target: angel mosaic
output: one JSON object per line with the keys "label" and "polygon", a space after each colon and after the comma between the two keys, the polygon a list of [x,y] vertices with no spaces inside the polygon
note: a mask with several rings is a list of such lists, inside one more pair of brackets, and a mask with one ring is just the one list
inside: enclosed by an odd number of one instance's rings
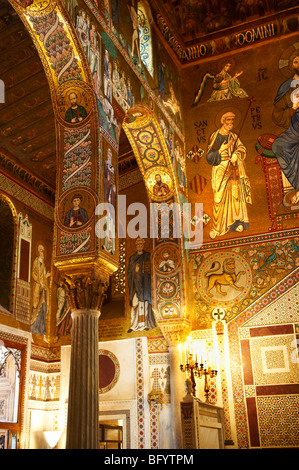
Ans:
{"label": "angel mosaic", "polygon": [[226,100],[230,99],[234,97],[243,98],[248,97],[248,95],[243,88],[242,89],[238,79],[243,73],[243,71],[237,72],[232,76],[229,71],[230,71],[232,64],[231,62],[227,62],[219,73],[215,75],[210,73],[206,73],[203,78],[197,91],[192,106],[196,106],[199,102],[202,96],[208,79],[213,79],[213,91],[210,97],[207,101],[210,102],[217,101]]}

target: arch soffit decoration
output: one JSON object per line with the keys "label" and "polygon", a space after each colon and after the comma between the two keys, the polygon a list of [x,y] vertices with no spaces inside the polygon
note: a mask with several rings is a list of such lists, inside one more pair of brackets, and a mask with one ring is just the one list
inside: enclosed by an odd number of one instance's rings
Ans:
{"label": "arch soffit decoration", "polygon": [[[98,131],[97,107],[89,67],[76,34],[74,27],[69,19],[65,8],[59,0],[47,0],[41,4],[33,0],[28,0],[27,4],[13,0],[9,0],[12,6],[19,15],[31,36],[39,54],[48,77],[55,118],[57,142],[57,157],[56,220],[59,219],[57,208],[60,201],[70,189],[64,186],[63,177],[63,165],[65,160],[64,139],[66,132],[79,133],[80,127],[91,136],[91,155],[94,160],[91,164],[94,170],[92,180],[88,186],[83,187],[95,202],[100,191],[99,184],[99,169],[100,139]],[[144,178],[147,190],[149,191],[149,178],[156,170],[163,169],[168,176],[172,194],[173,202],[179,202],[177,186],[167,149],[159,124],[153,113],[148,107],[138,105],[138,112],[142,112],[142,119],[138,118],[137,123],[142,124],[141,128],[151,125],[154,130],[153,138],[160,143],[159,158],[165,159],[163,165],[156,161],[147,169],[143,164],[144,160],[144,154],[140,154],[136,145],[138,139],[133,135],[136,128],[136,123],[132,124],[125,120],[123,126],[131,144]],[[71,234],[61,228],[58,223],[55,236],[56,244],[54,254],[56,266],[62,271],[70,270],[75,273],[84,266],[90,266],[100,259],[94,232],[89,224],[84,233],[79,234],[79,242],[90,242],[81,253],[77,246],[65,253],[61,248],[61,240]],[[164,320],[177,323],[177,320],[186,320],[186,303],[184,283],[184,272],[182,239],[180,239],[178,248],[180,266],[177,285],[177,298],[173,304],[174,310],[171,318],[163,318],[161,311],[161,300],[158,295],[154,303],[162,324]],[[82,124],[73,125],[65,121],[66,101],[66,94],[73,90],[78,90],[87,108],[87,116]],[[61,61],[55,53],[51,54],[49,39],[55,44],[55,38],[58,32],[63,36],[65,48],[65,60]],[[105,270],[108,275],[117,268],[117,261],[104,254],[103,258]],[[155,160],[156,150],[148,151],[145,155]],[[159,283],[159,276],[155,274],[154,283]],[[187,330],[189,325],[187,320]]]}
{"label": "arch soffit decoration", "polygon": [[[60,0],[46,0],[42,3],[35,0],[20,1],[14,0],[8,0],[21,19],[29,33],[38,52],[48,79],[55,119],[57,159],[56,196],[55,218],[54,257],[55,264],[62,273],[80,273],[101,267],[101,270],[107,278],[117,267],[118,262],[115,257],[110,256],[100,251],[100,245],[96,239],[94,227],[95,221],[93,216],[81,231],[74,231],[63,225],[60,208],[63,201],[71,199],[75,192],[83,192],[86,200],[91,201],[90,206],[94,215],[99,194],[102,194],[99,175],[100,167],[100,138],[98,128],[98,111],[89,67],[72,22],[69,18],[65,7]],[[71,136],[75,141],[74,145],[80,152],[80,144],[83,136],[83,140],[89,143],[88,156],[81,167],[74,168],[74,173],[66,171],[70,166],[70,153],[67,139]],[[71,91],[76,94],[77,101],[85,110],[83,118],[74,123],[67,116],[67,110],[71,107],[70,98]],[[88,179],[84,180],[84,170],[87,166],[91,168]],[[68,248],[63,244],[66,239]]]}
{"label": "arch soffit decoration", "polygon": [[[159,123],[153,111],[147,105],[134,105],[127,113],[122,125],[132,148],[144,181],[150,203],[167,204],[175,203],[180,204],[177,184],[166,143]],[[157,320],[169,342],[183,340],[189,332],[191,323],[188,318],[188,311],[185,284],[185,271],[184,240],[182,230],[182,220],[180,220],[180,230],[178,239],[167,239],[155,245],[152,257],[153,261],[153,283],[154,308]],[[175,259],[173,271],[162,274],[159,268],[160,263],[163,259],[163,254],[165,250],[169,251]],[[163,183],[167,186],[162,196],[155,191],[156,175],[160,175]],[[167,296],[166,284],[171,290]]]}

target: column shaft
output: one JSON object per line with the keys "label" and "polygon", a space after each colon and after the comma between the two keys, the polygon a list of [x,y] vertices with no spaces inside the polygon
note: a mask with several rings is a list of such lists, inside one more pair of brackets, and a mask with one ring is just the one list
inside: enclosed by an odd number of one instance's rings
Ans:
{"label": "column shaft", "polygon": [[101,313],[97,310],[81,309],[72,312],[72,333],[71,352],[70,375],[68,406],[67,435],[66,444],[66,448],[71,449],[99,449],[99,371],[98,348],[98,319]]}
{"label": "column shaft", "polygon": [[171,412],[172,449],[182,449],[182,440],[181,417],[181,406],[180,404],[184,396],[184,382],[185,376],[181,371],[179,367],[179,351],[177,346],[169,346],[170,374]]}

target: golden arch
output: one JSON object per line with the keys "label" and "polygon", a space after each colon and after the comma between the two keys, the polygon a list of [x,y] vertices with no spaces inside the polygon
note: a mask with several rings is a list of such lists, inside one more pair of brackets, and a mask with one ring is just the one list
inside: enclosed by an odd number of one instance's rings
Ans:
{"label": "golden arch", "polygon": [[[9,1],[19,15],[30,34],[39,54],[48,77],[55,117],[57,137],[57,174],[55,220],[55,234],[56,244],[54,253],[55,265],[63,272],[77,272],[101,263],[106,273],[111,274],[117,267],[116,259],[101,251],[95,235],[94,217],[81,232],[76,232],[77,243],[72,247],[65,250],[64,241],[69,242],[74,239],[72,230],[63,226],[60,205],[73,197],[73,190],[84,192],[84,196],[91,201],[91,212],[94,208],[101,192],[99,173],[100,136],[98,130],[98,115],[97,106],[90,69],[74,28],[68,18],[68,14],[61,1],[45,0],[42,4],[36,0],[29,0],[25,3],[14,0]],[[123,124],[124,130],[131,144],[146,184],[150,200],[165,201],[164,197],[154,193],[151,184],[155,179],[158,170],[167,180],[168,190],[167,199],[179,204],[179,196],[176,182],[166,144],[158,122],[152,110],[146,106],[136,105],[129,112]],[[65,151],[65,133],[71,133],[75,139],[83,134],[90,143],[91,165],[93,170],[91,180],[81,188],[76,185],[75,178],[81,168],[74,168],[74,175],[70,174],[64,180],[63,173],[69,153]],[[179,265],[176,272],[177,300],[167,303],[157,295],[155,302],[156,311],[159,312],[160,322],[185,320],[187,311],[185,289],[185,272],[183,248],[183,238],[179,238],[178,244],[172,243],[172,247],[175,251]],[[73,121],[72,115],[68,113],[71,95],[76,96],[84,110],[80,120]],[[62,62],[52,52],[58,33],[64,37],[65,57]],[[160,274],[156,273],[154,277],[154,293],[161,283]],[[154,257],[161,248],[157,247],[154,252]],[[153,139],[152,143],[147,139]]]}
{"label": "golden arch", "polygon": [[[16,10],[32,38],[38,52],[48,78],[54,113],[56,130],[57,166],[55,220],[55,236],[56,244],[54,252],[55,264],[61,271],[73,270],[75,257],[77,269],[94,267],[104,261],[105,272],[109,274],[117,268],[117,263],[114,257],[102,253],[94,229],[95,220],[92,215],[85,227],[75,233],[67,226],[63,225],[64,216],[61,207],[67,207],[74,195],[74,191],[80,192],[89,204],[90,213],[93,214],[101,193],[99,173],[100,169],[100,138],[98,128],[98,112],[90,69],[73,25],[63,4],[60,0],[45,0],[41,2],[34,0],[21,1],[9,0],[12,6]],[[67,139],[70,135],[78,152],[83,151],[82,141],[88,142],[88,153],[81,163],[76,165],[69,165],[72,153],[67,146]],[[83,182],[79,179],[87,165],[92,169]],[[75,114],[71,105],[74,98],[78,106]],[[59,40],[60,48],[56,47]]]}
{"label": "golden arch", "polygon": [[[175,203],[179,205],[179,196],[177,184],[166,143],[158,121],[154,113],[147,105],[135,105],[128,111],[123,123],[123,128],[127,136],[132,148],[144,180],[150,202],[171,204]],[[182,227],[177,239],[166,239],[161,243],[155,243],[153,255],[153,290],[154,300],[153,307],[160,326],[171,323],[184,323],[184,330],[189,328],[187,300],[185,285],[186,273]],[[165,273],[160,268],[164,252],[173,257],[172,270]],[[155,190],[157,174],[162,180],[162,184]]]}

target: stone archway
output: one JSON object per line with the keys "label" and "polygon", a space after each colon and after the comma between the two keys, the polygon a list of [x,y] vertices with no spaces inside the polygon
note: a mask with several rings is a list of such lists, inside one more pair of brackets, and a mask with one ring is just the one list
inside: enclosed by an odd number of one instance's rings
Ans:
{"label": "stone archway", "polygon": [[[55,265],[64,281],[72,313],[72,339],[71,368],[68,405],[67,448],[98,448],[99,440],[98,417],[99,413],[98,392],[99,388],[98,339],[98,319],[110,276],[117,268],[117,257],[103,252],[95,233],[95,209],[103,193],[102,183],[99,176],[101,163],[100,153],[101,147],[98,122],[98,111],[89,67],[73,26],[61,0],[46,0],[42,3],[35,0],[11,0],[10,3],[20,17],[31,37],[41,59],[49,84],[55,120],[57,158],[55,216],[53,257]],[[75,225],[70,214],[76,201],[81,209],[76,212],[77,217]]]}
{"label": "stone archway", "polygon": [[[92,79],[87,61],[71,21],[65,8],[61,1],[46,0],[43,4],[35,0],[23,1],[11,0],[11,4],[19,15],[28,31],[38,52],[48,78],[54,113],[56,130],[57,164],[55,222],[55,241],[54,257],[57,268],[64,273],[95,268],[98,264],[102,267],[101,249],[95,234],[95,220],[94,213],[102,191],[100,184],[100,138],[98,130],[98,113]],[[66,212],[71,209],[73,196],[79,193],[86,208],[88,219],[82,228],[76,230],[65,223]],[[104,270],[107,276],[117,268],[116,257],[110,257],[104,254]],[[74,258],[78,269],[74,269]],[[77,108],[72,107],[75,99]]]}
{"label": "stone archway", "polygon": [[[184,380],[180,370],[178,345],[185,341],[191,330],[191,324],[186,291],[186,271],[181,211],[173,214],[172,223],[169,210],[169,218],[167,222],[170,236],[160,237],[160,232],[154,234],[153,245],[152,263],[153,277],[152,282],[153,304],[156,320],[169,346],[172,429],[172,448],[181,448],[181,433],[180,402],[184,394]],[[136,105],[128,111],[123,123],[123,128],[131,145],[140,170],[143,177],[151,207],[163,206],[165,208],[180,207],[177,184],[168,150],[158,122],[153,112],[149,107],[142,105]],[[154,210],[152,217],[157,221],[161,215]],[[163,223],[162,221],[159,228],[163,233]],[[163,264],[167,259],[167,265]],[[175,220],[177,215],[179,220]],[[168,266],[166,270],[162,268]]]}
{"label": "stone archway", "polygon": [[[186,310],[185,279],[185,272],[182,222],[179,213],[171,213],[171,207],[179,209],[179,200],[177,184],[167,147],[158,121],[154,113],[148,106],[136,105],[128,111],[123,123],[123,128],[130,143],[144,180],[150,204],[156,205],[156,209],[161,205],[169,206],[169,238],[167,234],[161,237],[156,229],[151,235],[154,243],[153,262],[154,277],[153,281],[154,307],[157,319],[162,326],[165,322],[177,323],[188,318]],[[173,258],[170,268],[164,271],[159,267],[163,261],[163,253],[167,250]],[[173,282],[172,295],[168,297],[162,294],[164,281]],[[153,212],[153,216],[159,218],[159,214]],[[163,228],[155,226],[163,231]]]}
{"label": "stone archway", "polygon": [[[1,307],[12,313],[15,304],[16,288],[16,280],[17,273],[16,269],[17,261],[18,239],[18,220],[15,207],[11,200],[5,194],[0,194],[0,207],[2,213],[1,216],[1,225],[5,231],[0,235],[4,235],[5,246],[1,246],[1,251],[4,255],[1,264],[1,269],[5,268],[2,264],[6,264],[6,272],[4,272],[4,278],[1,279],[1,299],[0,301]],[[6,305],[3,305],[3,291],[2,293],[3,285],[7,292],[7,301]]]}

